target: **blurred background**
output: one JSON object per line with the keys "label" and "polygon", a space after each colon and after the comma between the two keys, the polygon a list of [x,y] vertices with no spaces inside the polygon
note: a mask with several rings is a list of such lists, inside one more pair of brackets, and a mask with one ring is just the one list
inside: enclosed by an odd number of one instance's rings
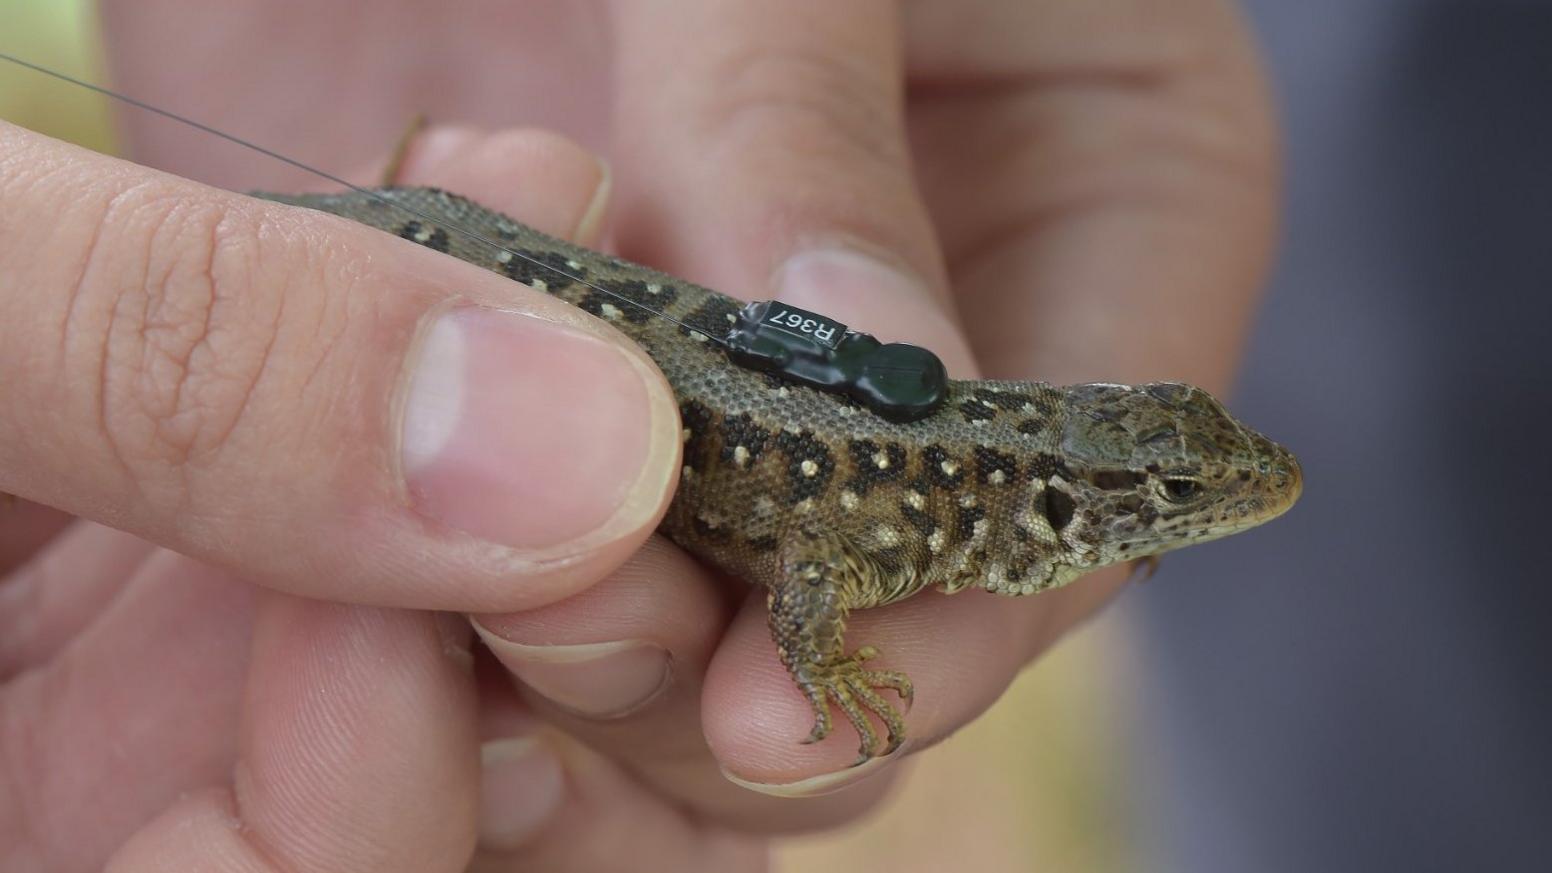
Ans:
{"label": "blurred background", "polygon": [[[879,815],[848,831],[783,846],[783,870],[1305,871],[1552,870],[1552,635],[1552,580],[1540,553],[1552,494],[1552,287],[1552,4],[1507,0],[1310,0],[1249,2],[1284,114],[1289,181],[1282,255],[1231,407],[1299,452],[1308,484],[1301,506],[1275,525],[1167,559],[1158,575],[1027,672],[990,714],[917,763],[914,779]],[[92,81],[104,78],[89,4],[75,0],[0,0],[3,49]],[[97,96],[0,65],[0,118],[95,148],[114,150],[110,111]]]}

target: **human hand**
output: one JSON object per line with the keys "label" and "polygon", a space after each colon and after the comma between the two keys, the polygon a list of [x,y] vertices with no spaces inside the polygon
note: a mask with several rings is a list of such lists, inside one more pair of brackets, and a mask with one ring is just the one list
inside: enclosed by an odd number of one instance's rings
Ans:
{"label": "human hand", "polygon": [[[467,623],[451,613],[532,608],[587,587],[635,550],[655,526],[676,469],[678,432],[671,393],[640,350],[566,305],[479,270],[346,222],[205,188],[0,125],[0,489],[36,502],[0,506],[0,762],[0,868],[8,870],[461,870],[473,851],[478,824],[480,712]],[[488,141],[504,168],[529,178],[517,214],[559,236],[583,233],[603,172],[588,153],[553,135],[517,132]],[[559,356],[571,364],[559,379],[549,364]]]}
{"label": "human hand", "polygon": [[[1249,50],[1223,3],[1176,4],[1164,13],[1120,2],[1066,7],[919,3],[906,7],[904,65],[913,77],[903,121],[892,109],[901,65],[891,65],[887,10],[861,4],[810,15],[790,5],[776,22],[746,8],[719,16],[701,4],[618,10],[615,235],[624,253],[744,296],[768,296],[776,269],[794,252],[836,246],[882,256],[888,267],[861,277],[811,268],[810,290],[784,287],[784,295],[887,337],[925,342],[969,376],[970,357],[949,326],[956,303],[988,373],[1056,380],[1181,376],[1217,389],[1226,379],[1266,245],[1271,178],[1265,111]],[[728,609],[717,581],[675,563],[666,576],[635,569],[545,610],[479,619],[492,641],[576,645],[632,639],[644,627],[672,658],[673,682],[663,695],[623,719],[578,718],[575,694],[630,675],[617,664],[535,664],[535,652],[505,648],[530,704],[691,816],[743,830],[794,830],[855,816],[877,799],[878,780],[833,797],[775,805],[726,793],[716,766],[769,787],[829,772],[851,760],[849,743],[794,747],[807,728],[807,710],[772,659],[757,605],[744,607],[721,636]],[[920,744],[944,735],[988,705],[1019,667],[1109,594],[1113,577],[1013,605],[974,595],[948,600],[929,594],[856,621],[851,638],[871,642],[918,681],[918,704],[908,721]],[[580,31],[483,21],[496,46],[486,54],[459,47],[469,77],[436,110],[444,118],[523,117],[509,67],[543,59],[549,76],[579,85],[552,115],[607,105],[596,70],[601,44],[555,37]],[[558,815],[507,859],[581,851],[575,836],[605,820],[632,819],[635,796],[607,809]],[[383,61],[397,69],[448,68],[427,40]],[[259,119],[284,109],[293,130],[307,126],[307,107],[245,103]],[[411,110],[388,97],[365,107],[400,122]],[[542,51],[514,42],[528,33],[545,35]],[[222,62],[244,70],[239,54],[222,45]],[[904,160],[907,138],[917,153],[914,167]],[[713,755],[699,744],[701,718]]]}

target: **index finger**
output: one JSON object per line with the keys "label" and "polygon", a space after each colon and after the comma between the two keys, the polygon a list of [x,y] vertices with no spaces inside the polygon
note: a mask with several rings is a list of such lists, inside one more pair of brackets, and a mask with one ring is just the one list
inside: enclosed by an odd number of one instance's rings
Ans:
{"label": "index finger", "polygon": [[888,341],[915,342],[936,350],[956,377],[974,376],[972,356],[955,329],[939,246],[913,176],[904,130],[901,28],[896,3],[879,0],[845,3],[808,0],[778,4],[677,0],[655,4],[616,3],[616,241],[626,253],[736,297],[775,298],[832,316]]}
{"label": "index finger", "polygon": [[[895,3],[732,4],[684,0],[670,4],[619,4],[619,108],[619,238],[628,251],[736,294],[771,296],[819,311],[886,339],[917,342],[937,351],[957,377],[975,376],[975,365],[954,324],[934,231],[916,189],[901,113],[903,70]],[[718,648],[705,679],[702,715],[711,748],[726,771],[770,793],[813,793],[837,784],[824,773],[855,780],[865,771],[847,769],[857,748],[847,737],[803,747],[813,715],[782,669],[764,622],[765,594],[756,591]],[[1003,643],[988,651],[976,641],[1028,638],[1043,619],[1038,608],[1011,609],[989,598],[920,596],[886,610],[855,614],[849,647],[878,643],[889,665],[910,667],[922,690],[907,732],[924,740],[947,733],[979,712],[1005,687],[1031,650]],[[770,827],[806,814],[795,809],[770,816]],[[628,758],[632,750],[623,741],[616,753]]]}

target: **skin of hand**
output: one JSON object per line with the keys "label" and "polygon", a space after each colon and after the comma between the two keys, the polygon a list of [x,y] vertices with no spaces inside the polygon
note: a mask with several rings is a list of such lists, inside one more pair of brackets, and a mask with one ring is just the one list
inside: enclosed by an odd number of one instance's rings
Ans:
{"label": "skin of hand", "polygon": [[[0,719],[0,866],[6,869],[485,870],[761,870],[768,836],[843,823],[875,806],[902,756],[848,772],[854,745],[842,739],[801,747],[812,717],[777,662],[764,625],[763,595],[716,577],[651,532],[678,459],[671,397],[639,352],[560,303],[362,228],[171,179],[5,127],[0,140],[0,489],[34,500],[0,510]],[[446,122],[413,142],[400,181],[456,189],[550,232],[593,243],[604,208],[617,252],[742,297],[786,299],[882,336],[933,347],[956,375],[1072,381],[1182,379],[1221,391],[1227,383],[1269,249],[1275,188],[1274,135],[1253,49],[1231,4],[1211,0],[1048,2],[535,3],[482,6],[477,16],[388,0],[359,15],[320,16],[299,1],[231,6],[153,0],[103,4],[116,83],[126,91],[328,167],[368,166],[416,111]],[[977,716],[1027,662],[1104,602],[1121,583],[1115,572],[1024,601],[930,593],[854,619],[848,640],[875,645],[918,684],[908,727],[918,750]],[[235,189],[319,187],[179,128],[126,117],[134,157]],[[608,159],[612,175],[571,142],[512,124],[562,129]]]}

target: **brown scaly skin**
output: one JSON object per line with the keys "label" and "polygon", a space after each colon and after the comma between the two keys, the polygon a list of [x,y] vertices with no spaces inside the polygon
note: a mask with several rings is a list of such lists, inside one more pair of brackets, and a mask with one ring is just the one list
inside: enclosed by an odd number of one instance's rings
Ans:
{"label": "brown scaly skin", "polygon": [[[849,400],[734,366],[710,337],[723,337],[742,303],[657,272],[545,236],[457,196],[430,189],[388,189],[378,194],[435,220],[422,221],[365,194],[259,196],[329,212],[408,238],[553,294],[605,319],[647,350],[680,400],[684,443],[682,479],[660,530],[700,559],[767,587],[771,627],[782,661],[815,709],[812,743],[831,732],[830,702],[839,707],[860,735],[859,763],[873,757],[879,741],[869,711],[888,729],[883,754],[896,750],[905,736],[901,717],[876,689],[891,689],[908,702],[912,684],[902,673],[866,668],[871,646],[847,654],[843,637],[849,611],[889,604],[932,585],[950,593],[974,586],[1005,595],[1025,595],[1060,586],[1091,570],[1223,536],[1260,524],[1288,510],[1301,492],[1301,469],[1288,451],[1234,420],[1210,394],[1183,384],[1053,386],[1028,382],[953,382],[948,402],[928,419],[906,424],[886,422]],[[691,330],[447,228],[460,227],[684,322]]]}

